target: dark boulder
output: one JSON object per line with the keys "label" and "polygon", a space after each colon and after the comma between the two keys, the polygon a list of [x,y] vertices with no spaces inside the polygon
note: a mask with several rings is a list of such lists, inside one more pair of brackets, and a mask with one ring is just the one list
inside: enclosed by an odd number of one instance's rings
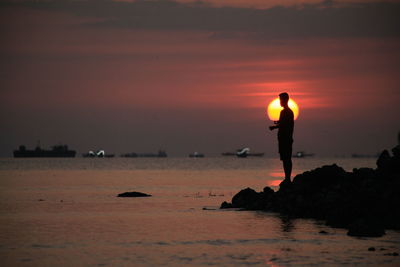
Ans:
{"label": "dark boulder", "polygon": [[233,208],[232,204],[225,201],[221,204],[220,209],[224,209]]}
{"label": "dark boulder", "polygon": [[351,236],[364,237],[380,237],[384,235],[385,231],[383,227],[380,223],[375,220],[361,219],[359,219],[349,225],[349,229],[347,235]]}
{"label": "dark boulder", "polygon": [[397,146],[391,150],[395,154],[392,158],[387,150],[384,150],[380,155],[377,161],[377,171],[378,171],[384,175],[388,176],[392,174],[396,174],[399,175],[400,173],[400,158],[399,153],[400,147],[398,146]]}
{"label": "dark boulder", "polygon": [[232,198],[232,206],[235,208],[243,208],[252,210],[255,209],[260,209],[262,208],[261,201],[262,203],[262,198],[261,193],[258,193],[254,190],[250,188],[247,188],[242,190],[238,193]]}
{"label": "dark boulder", "polygon": [[145,193],[139,192],[123,192],[125,193],[118,194],[117,197],[151,197],[151,195]]}
{"label": "dark boulder", "polygon": [[323,220],[329,225],[335,227],[347,228],[349,236],[363,236],[378,237],[384,235],[386,229],[400,229],[400,210],[397,205],[400,201],[400,145],[392,149],[393,157],[387,150],[383,151],[378,160],[376,169],[366,168],[353,169],[353,172],[347,172],[336,164],[323,166],[313,170],[305,172],[294,177],[293,182],[285,181],[281,183],[278,191],[274,192],[271,188],[267,187],[261,192],[257,192],[249,188],[242,190],[232,198],[232,204],[222,203],[221,208],[230,207],[256,210],[273,211],[294,218],[312,218]]}

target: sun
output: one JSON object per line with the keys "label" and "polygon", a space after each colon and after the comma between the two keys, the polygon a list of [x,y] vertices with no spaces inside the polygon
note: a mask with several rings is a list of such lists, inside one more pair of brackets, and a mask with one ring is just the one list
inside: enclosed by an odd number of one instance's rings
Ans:
{"label": "sun", "polygon": [[[280,106],[280,102],[279,98],[277,98],[270,102],[270,103],[268,106],[268,110],[267,110],[270,120],[275,121],[279,120],[280,113],[283,108]],[[296,120],[299,115],[299,108],[295,101],[291,99],[290,98],[288,104],[290,109],[293,111],[294,115],[294,119]]]}

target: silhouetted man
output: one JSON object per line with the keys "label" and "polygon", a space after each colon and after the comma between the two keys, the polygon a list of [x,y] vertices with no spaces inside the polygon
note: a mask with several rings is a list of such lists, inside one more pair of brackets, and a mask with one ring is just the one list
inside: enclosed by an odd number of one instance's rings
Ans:
{"label": "silhouetted man", "polygon": [[286,92],[279,95],[280,101],[280,105],[284,108],[280,113],[279,121],[274,121],[275,125],[268,128],[271,130],[278,128],[278,138],[280,159],[282,160],[285,174],[285,180],[282,182],[290,182],[291,173],[292,169],[292,162],[291,158],[292,154],[293,134],[294,124],[294,116],[293,111],[288,107],[289,96]]}

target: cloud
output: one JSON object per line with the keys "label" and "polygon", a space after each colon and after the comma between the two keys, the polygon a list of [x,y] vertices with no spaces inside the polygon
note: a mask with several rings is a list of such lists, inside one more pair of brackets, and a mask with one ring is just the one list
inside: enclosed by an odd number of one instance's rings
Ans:
{"label": "cloud", "polygon": [[0,4],[0,8],[9,7],[24,7],[51,11],[66,12],[76,16],[97,18],[99,21],[84,24],[85,26],[148,30],[193,31],[207,31],[213,33],[210,37],[220,39],[234,38],[245,39],[262,39],[332,37],[396,37],[400,36],[398,17],[400,10],[400,3],[386,2],[373,2],[335,5],[330,1],[317,4],[307,4],[292,6],[277,6],[266,9],[262,9],[238,7],[213,6],[204,2],[182,3],[166,0],[124,2],[107,0],[69,1],[65,0],[49,1],[25,1],[4,1]]}

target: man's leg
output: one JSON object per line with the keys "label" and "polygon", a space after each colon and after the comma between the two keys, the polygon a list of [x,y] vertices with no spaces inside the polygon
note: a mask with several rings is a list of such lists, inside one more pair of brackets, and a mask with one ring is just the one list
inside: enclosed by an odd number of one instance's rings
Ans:
{"label": "man's leg", "polygon": [[285,180],[291,181],[290,180],[292,169],[292,162],[291,158],[288,158],[283,160],[283,166],[285,174]]}

